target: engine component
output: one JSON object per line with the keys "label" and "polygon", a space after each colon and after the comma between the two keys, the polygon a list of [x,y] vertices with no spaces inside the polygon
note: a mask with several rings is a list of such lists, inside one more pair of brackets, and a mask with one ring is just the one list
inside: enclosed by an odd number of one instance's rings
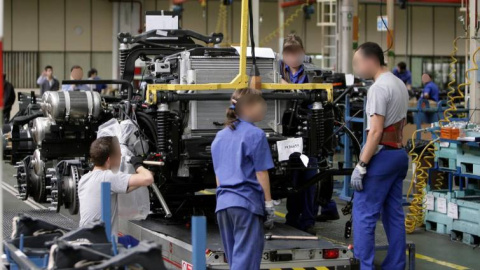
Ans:
{"label": "engine component", "polygon": [[50,118],[46,117],[39,117],[33,120],[33,126],[31,129],[34,141],[39,147],[41,146],[42,142],[45,138],[46,134],[50,133],[50,127],[55,124],[55,121]]}
{"label": "engine component", "polygon": [[51,190],[48,200],[51,204],[51,209],[59,212],[62,205],[69,210],[69,213],[73,215],[77,214],[79,209],[78,188],[78,183],[84,171],[83,169],[82,162],[75,160],[63,160],[57,164],[56,169],[49,169],[47,176],[50,180],[51,184],[50,186]]}
{"label": "engine component", "polygon": [[168,125],[169,123],[168,119],[169,115],[169,111],[168,104],[160,104],[160,105],[157,111],[157,120],[156,118],[157,126],[157,151],[162,153],[166,151],[168,146]]}
{"label": "engine component", "polygon": [[99,117],[101,110],[101,97],[99,93],[94,91],[49,91],[43,94],[43,102],[42,110],[45,115],[57,121],[62,121],[72,119],[96,119]]}
{"label": "engine component", "polygon": [[18,190],[19,195],[18,193],[17,197],[22,200],[27,200],[29,195],[28,181],[29,177],[29,172],[28,168],[30,161],[31,156],[27,156],[22,160],[16,163],[17,173],[13,176],[15,177],[17,181],[17,185],[15,186]]}

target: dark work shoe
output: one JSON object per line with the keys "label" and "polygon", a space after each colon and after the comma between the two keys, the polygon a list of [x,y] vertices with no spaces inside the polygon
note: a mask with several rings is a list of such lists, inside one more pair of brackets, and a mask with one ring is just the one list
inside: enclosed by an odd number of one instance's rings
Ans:
{"label": "dark work shoe", "polygon": [[338,213],[334,214],[323,214],[319,215],[316,217],[316,221],[320,222],[324,222],[332,220],[337,220],[341,217],[339,217]]}

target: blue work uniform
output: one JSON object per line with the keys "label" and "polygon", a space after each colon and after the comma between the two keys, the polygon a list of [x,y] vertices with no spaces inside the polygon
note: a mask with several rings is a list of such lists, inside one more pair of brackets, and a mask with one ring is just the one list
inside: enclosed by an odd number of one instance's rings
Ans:
{"label": "blue work uniform", "polygon": [[[402,185],[408,171],[408,156],[405,149],[385,146],[368,161],[366,174],[363,179],[363,190],[354,192],[354,196],[352,217],[353,221],[354,255],[360,262],[360,270],[375,270],[374,262],[375,250],[375,227],[381,214],[384,229],[389,243],[387,255],[382,265],[382,269],[395,270],[404,270],[406,262],[406,237],[402,199]],[[402,81],[389,72],[385,72],[378,76],[373,85],[369,88],[365,110],[367,117],[367,130],[370,130],[370,123],[372,115],[379,115],[384,116],[384,132],[391,132],[391,126],[405,120],[407,114],[409,97],[407,88]],[[391,142],[385,141],[383,145],[397,145],[398,142]]]}
{"label": "blue work uniform", "polygon": [[256,176],[256,172],[265,171],[274,167],[268,142],[265,133],[252,123],[241,120],[235,124],[235,131],[228,127],[218,132],[211,148],[214,168],[219,184],[216,191],[217,200],[216,213],[225,252],[231,270],[250,269],[260,269],[260,265],[264,242],[263,221],[265,213],[265,200],[263,190]]}
{"label": "blue work uniform", "polygon": [[432,80],[424,85],[423,94],[428,94],[429,96],[428,100],[429,99],[434,101],[437,102],[440,100],[439,96],[439,92],[440,92],[438,87]]}
{"label": "blue work uniform", "polygon": [[[286,220],[286,224],[302,230],[306,230],[311,227],[314,226],[316,217],[318,212],[319,206],[316,200],[316,186],[312,184],[312,186],[300,192],[288,196],[286,205],[287,211]],[[309,165],[312,169],[292,171],[292,175],[293,187],[300,187],[317,173],[317,159],[310,157],[309,161]],[[303,64],[300,66],[297,72],[293,74],[289,66],[281,62],[280,67],[281,74],[283,79],[290,83],[299,84],[308,83],[308,78],[305,73]]]}
{"label": "blue work uniform", "polygon": [[289,83],[298,84],[308,83],[308,78],[304,70],[304,66],[302,64],[298,69],[298,70],[294,75],[292,72],[290,67],[281,61],[280,64],[280,73],[283,79]]}
{"label": "blue work uniform", "polygon": [[411,85],[412,83],[412,81],[411,72],[407,70],[403,71],[405,72],[401,72],[397,69],[399,68],[396,68],[391,72],[402,81],[403,81],[403,83],[407,85],[407,84]]}

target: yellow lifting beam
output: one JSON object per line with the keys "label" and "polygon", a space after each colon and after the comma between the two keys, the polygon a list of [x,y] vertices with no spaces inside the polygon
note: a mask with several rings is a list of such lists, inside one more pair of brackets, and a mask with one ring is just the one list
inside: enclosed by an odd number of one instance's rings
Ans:
{"label": "yellow lifting beam", "polygon": [[[231,82],[227,83],[188,84],[149,84],[147,87],[146,102],[150,104],[155,104],[157,101],[157,91],[185,91],[189,90],[194,91],[209,90],[232,89],[239,89],[248,87],[248,77],[246,73],[247,58],[248,36],[248,0],[242,0],[241,13],[240,61],[239,62],[239,73]],[[323,90],[327,91],[327,96],[329,101],[333,101],[333,84],[318,83],[296,84],[266,83],[261,83],[261,89],[276,90]]]}

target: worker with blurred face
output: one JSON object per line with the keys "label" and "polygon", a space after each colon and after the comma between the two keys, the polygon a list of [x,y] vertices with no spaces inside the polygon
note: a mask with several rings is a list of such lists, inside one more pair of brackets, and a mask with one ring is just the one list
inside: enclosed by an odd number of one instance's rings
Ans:
{"label": "worker with blurred face", "polygon": [[[83,77],[83,71],[82,67],[78,66],[79,65],[74,65],[71,69],[70,80],[81,80]],[[70,84],[72,85],[65,84],[67,85],[62,85],[62,90],[65,91],[71,91],[86,90],[90,90],[88,86],[84,84]]]}
{"label": "worker with blurred face", "polygon": [[412,80],[411,73],[408,69],[407,71],[406,63],[404,62],[400,62],[396,65],[398,66],[393,70],[393,74],[399,78],[401,80],[402,80],[407,87],[408,90],[412,90],[411,89]]}
{"label": "worker with blurred face", "polygon": [[[317,217],[319,206],[316,200],[316,186],[312,185],[311,187],[300,192],[287,196],[287,206],[286,224],[304,231],[315,234],[314,226],[316,220],[323,221],[338,219],[339,217],[335,201],[331,200],[328,205],[322,208],[322,213]],[[294,34],[290,34],[285,39],[283,45],[283,59],[280,64],[280,71],[282,78],[282,83],[288,83],[299,84],[308,83],[308,78],[304,69],[305,51],[301,38]],[[313,177],[317,172],[318,163],[316,157],[309,157],[309,162],[308,167],[312,167],[312,169],[306,170],[293,170],[292,175],[293,185],[297,187],[301,186]]]}
{"label": "worker with blurred face", "polygon": [[404,270],[406,259],[406,236],[402,203],[402,183],[406,176],[408,168],[408,156],[402,145],[402,134],[408,107],[408,90],[403,82],[385,68],[384,55],[380,46],[376,43],[368,42],[359,46],[354,55],[353,62],[353,69],[356,75],[365,79],[373,79],[374,83],[368,90],[365,112],[367,117],[367,139],[360,155],[359,162],[356,166],[351,176],[351,186],[355,190],[353,207],[354,255],[360,262],[360,270],[374,270],[375,238],[375,230],[376,224],[381,214],[383,224],[389,243],[387,256],[382,264],[382,269],[395,270]]}
{"label": "worker with blurred face", "polygon": [[46,91],[55,91],[59,90],[59,82],[53,75],[53,67],[49,65],[47,65],[41,75],[37,78],[37,83],[40,87],[41,93],[42,94]]}
{"label": "worker with blurred face", "polygon": [[432,80],[432,76],[431,78],[430,74],[424,73],[422,76],[422,82],[424,86],[423,93],[422,91],[422,96],[424,99],[431,100],[437,102],[440,100],[439,94],[440,92],[438,87]]}

